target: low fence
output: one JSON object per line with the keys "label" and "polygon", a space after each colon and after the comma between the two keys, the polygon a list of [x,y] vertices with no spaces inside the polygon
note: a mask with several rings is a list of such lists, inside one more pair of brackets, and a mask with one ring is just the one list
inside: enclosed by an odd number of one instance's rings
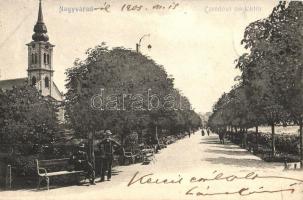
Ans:
{"label": "low fence", "polygon": [[11,165],[8,165],[6,161],[7,156],[9,156],[9,155],[1,153],[0,154],[0,189],[11,189],[12,185],[12,169]]}

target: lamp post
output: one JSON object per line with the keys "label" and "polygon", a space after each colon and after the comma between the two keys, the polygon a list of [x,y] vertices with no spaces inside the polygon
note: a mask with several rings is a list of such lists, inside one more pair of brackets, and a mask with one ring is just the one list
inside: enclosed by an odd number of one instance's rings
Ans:
{"label": "lamp post", "polygon": [[[146,34],[144,35],[140,38],[138,43],[136,43],[136,52],[139,53],[140,51],[141,43],[143,39],[144,38],[146,37],[150,37],[150,34]],[[151,47],[151,45],[148,45],[149,50]]]}

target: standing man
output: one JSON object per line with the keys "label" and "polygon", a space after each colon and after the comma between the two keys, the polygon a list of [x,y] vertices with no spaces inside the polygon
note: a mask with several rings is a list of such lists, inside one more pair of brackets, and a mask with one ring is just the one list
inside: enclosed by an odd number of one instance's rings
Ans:
{"label": "standing man", "polygon": [[[87,153],[86,153],[85,149],[85,145],[84,143],[80,143],[78,147],[78,149],[72,156],[71,161],[73,162],[76,171],[81,171],[81,170],[85,171],[86,174],[85,175],[87,179],[89,179],[90,184],[95,185],[95,171],[91,163],[89,162]],[[80,181],[79,179],[78,184]]]}
{"label": "standing man", "polygon": [[121,146],[119,143],[112,138],[111,137],[112,134],[110,130],[106,130],[105,134],[105,138],[99,143],[99,147],[101,154],[101,177],[100,181],[103,182],[105,179],[105,173],[107,170],[107,180],[110,181],[111,177],[112,168],[113,156],[114,150],[114,146]]}

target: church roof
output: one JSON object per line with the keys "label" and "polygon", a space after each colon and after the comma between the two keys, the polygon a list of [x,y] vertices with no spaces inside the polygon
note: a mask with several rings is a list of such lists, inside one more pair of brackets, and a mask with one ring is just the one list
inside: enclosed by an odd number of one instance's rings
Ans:
{"label": "church roof", "polygon": [[22,86],[26,84],[28,80],[28,78],[16,78],[18,79],[14,79],[2,80],[0,82],[0,88],[5,90],[9,90],[13,88],[15,86]]}
{"label": "church roof", "polygon": [[39,4],[38,19],[36,25],[34,27],[34,34],[32,35],[32,39],[35,41],[42,41],[46,42],[50,39],[49,38],[47,34],[47,29],[45,24],[43,20],[43,15],[42,11],[41,0],[39,2]]}
{"label": "church roof", "polygon": [[52,90],[53,91],[52,94],[52,98],[56,99],[58,101],[63,101],[63,97],[64,98],[62,93],[60,91],[55,83],[56,82],[53,82],[52,87],[53,87]]}
{"label": "church roof", "polygon": [[[25,86],[23,85],[27,84],[28,78],[18,78],[16,79],[1,80],[0,83],[0,89],[5,90],[10,90],[14,87]],[[53,90],[51,97],[52,98],[58,101],[62,101],[63,99],[63,95],[58,88],[54,82],[53,81],[52,88],[52,92]]]}

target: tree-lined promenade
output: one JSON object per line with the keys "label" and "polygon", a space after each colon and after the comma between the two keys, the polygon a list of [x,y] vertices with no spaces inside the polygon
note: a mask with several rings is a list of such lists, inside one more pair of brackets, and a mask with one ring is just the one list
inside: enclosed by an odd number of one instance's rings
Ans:
{"label": "tree-lined promenade", "polygon": [[[79,142],[85,143],[83,148],[88,154],[88,160],[99,176],[100,158],[103,148],[98,145],[106,136],[106,130],[111,131],[113,137],[122,147],[116,151],[118,163],[122,165],[125,159],[138,159],[142,161],[143,149],[151,149],[156,151],[194,131],[201,126],[200,116],[194,111],[188,99],[174,85],[174,79],[168,75],[164,67],[158,64],[153,60],[137,52],[122,48],[116,48],[110,49],[102,44],[86,51],[87,58],[83,60],[76,59],[73,66],[66,71],[67,79],[65,100],[59,104],[51,98],[42,96],[34,86],[15,87],[11,90],[0,91],[0,106],[1,112],[0,119],[0,137],[1,141],[0,158],[0,177],[4,177],[8,174],[7,165],[11,167],[14,178],[20,178],[24,181],[36,182],[37,172],[37,166],[35,160],[69,159],[76,150]],[[58,106],[65,109],[65,123],[59,122],[57,117],[58,111]],[[99,157],[98,162],[95,157]]]}
{"label": "tree-lined promenade", "polygon": [[[48,191],[42,190],[38,192],[33,190],[2,191],[0,198],[2,200],[13,200],[26,199],[31,200],[50,199],[63,200],[67,199],[80,200],[89,198],[94,200],[105,199],[127,199],[131,200],[152,199],[172,199],[189,200],[193,199],[220,200],[224,198],[231,199],[243,199],[247,200],[262,199],[280,199],[282,195],[284,199],[298,200],[302,200],[302,185],[298,179],[302,179],[301,171],[283,171],[283,163],[270,163],[266,162],[233,144],[229,143],[222,145],[215,134],[201,137],[200,130],[190,137],[182,139],[162,150],[149,165],[144,165],[138,164],[126,166],[118,166],[114,168],[115,175],[113,176],[111,181],[102,182],[92,186],[78,186],[69,184],[68,187],[63,187],[53,184],[53,188]],[[155,183],[158,178],[158,184]],[[170,182],[172,179],[175,183]],[[199,192],[206,195],[199,194]]]}
{"label": "tree-lined promenade", "polygon": [[213,113],[210,117],[208,124],[212,129],[219,133],[226,132],[232,133],[235,137],[239,133],[243,134],[242,139],[247,140],[247,129],[255,127],[255,137],[256,147],[258,147],[258,126],[265,125],[271,126],[271,136],[270,141],[271,153],[273,157],[276,155],[276,143],[275,126],[280,125],[299,125],[300,138],[300,158],[302,167],[303,155],[303,135],[302,131],[303,121],[303,34],[303,2],[289,2],[289,5],[282,1],[273,10],[269,17],[253,22],[246,27],[242,43],[248,51],[237,59],[236,68],[241,69],[241,76],[236,78],[240,81],[232,89],[229,93],[224,93],[215,104],[213,108]]}

